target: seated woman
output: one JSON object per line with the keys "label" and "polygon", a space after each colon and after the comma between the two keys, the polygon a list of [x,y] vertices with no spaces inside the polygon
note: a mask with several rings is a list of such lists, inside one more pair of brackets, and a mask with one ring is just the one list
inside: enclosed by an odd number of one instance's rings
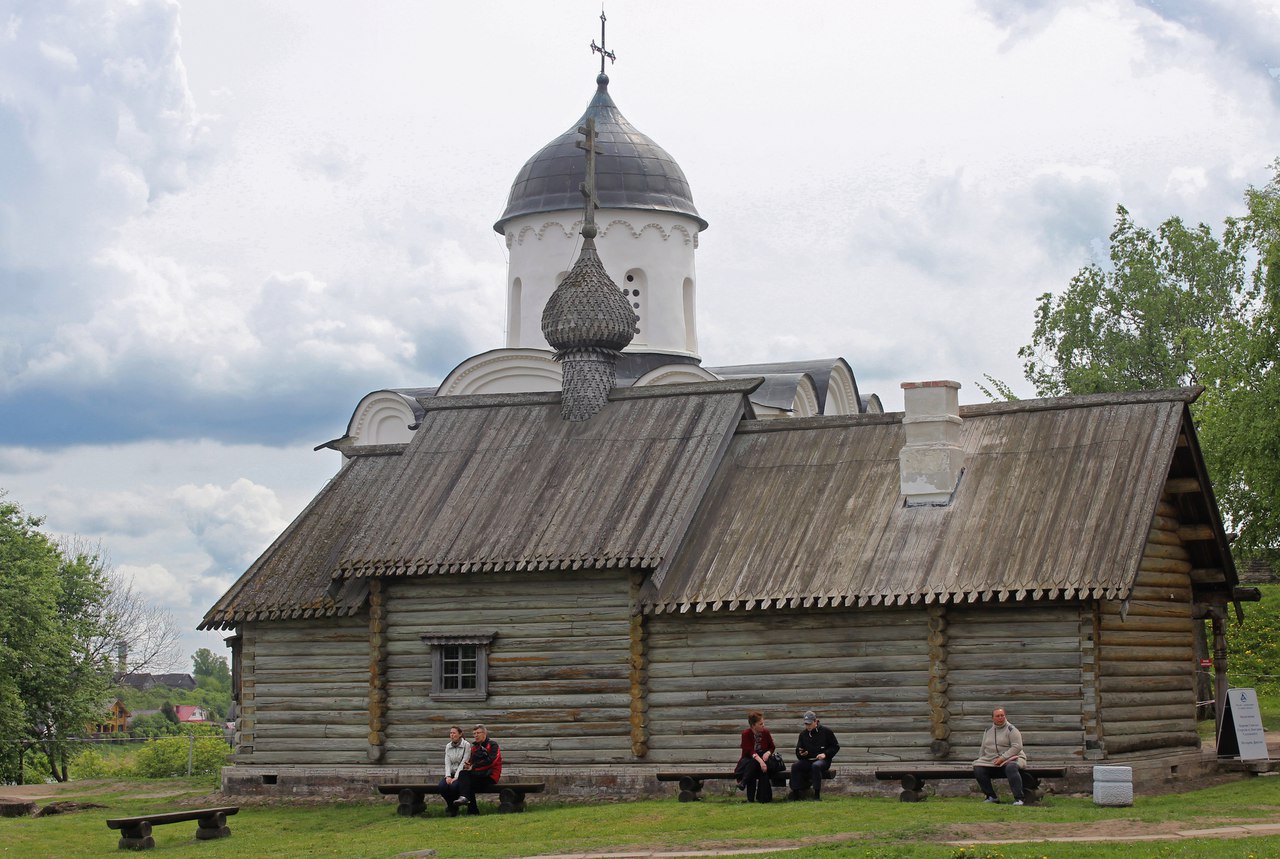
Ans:
{"label": "seated woman", "polygon": [[772,802],[772,786],[768,771],[768,760],[776,754],[776,748],[772,736],[766,728],[763,714],[758,711],[751,711],[748,715],[749,728],[742,732],[740,745],[742,756],[735,770],[738,775],[739,785],[745,789],[748,802]]}

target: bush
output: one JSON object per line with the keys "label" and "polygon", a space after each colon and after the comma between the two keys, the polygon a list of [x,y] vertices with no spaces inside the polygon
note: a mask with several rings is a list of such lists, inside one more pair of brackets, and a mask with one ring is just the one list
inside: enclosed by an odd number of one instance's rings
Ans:
{"label": "bush", "polygon": [[188,757],[191,754],[191,775],[204,775],[217,774],[226,763],[229,747],[222,738],[207,737],[179,737],[156,739],[146,742],[136,757],[134,766],[138,775],[147,778],[162,778],[183,776],[187,775]]}
{"label": "bush", "polygon": [[90,779],[111,777],[119,774],[119,767],[114,765],[98,751],[93,748],[85,748],[75,755],[70,764],[70,774],[72,779]]}
{"label": "bush", "polygon": [[1253,687],[1262,695],[1275,695],[1280,692],[1280,676],[1276,673],[1280,664],[1280,585],[1262,585],[1262,602],[1244,605],[1245,621],[1239,625],[1232,620],[1227,631],[1229,677],[1232,687]]}

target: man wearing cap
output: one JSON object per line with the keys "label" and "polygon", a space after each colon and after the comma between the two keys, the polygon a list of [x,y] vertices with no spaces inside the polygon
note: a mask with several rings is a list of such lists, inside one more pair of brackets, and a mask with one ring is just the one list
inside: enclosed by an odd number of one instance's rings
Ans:
{"label": "man wearing cap", "polygon": [[804,728],[799,734],[795,751],[797,759],[791,768],[789,800],[799,799],[802,791],[811,786],[816,800],[821,800],[821,784],[840,746],[833,732],[821,724],[813,710],[805,711],[803,718]]}

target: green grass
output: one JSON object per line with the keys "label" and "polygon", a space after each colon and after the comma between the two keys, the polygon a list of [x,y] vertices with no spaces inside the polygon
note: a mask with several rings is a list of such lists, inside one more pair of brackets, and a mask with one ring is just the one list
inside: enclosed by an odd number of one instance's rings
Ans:
{"label": "green grass", "polygon": [[[700,803],[682,804],[672,799],[588,805],[532,800],[527,814],[498,815],[489,803],[480,818],[444,818],[437,802],[426,819],[396,817],[394,800],[351,802],[248,805],[230,821],[233,837],[209,843],[194,840],[195,822],[156,827],[157,854],[224,858],[261,856],[388,857],[412,850],[435,849],[439,857],[494,859],[544,853],[801,845],[804,849],[776,853],[788,857],[901,857],[905,859],[1126,857],[1280,857],[1280,837],[1200,841],[1173,841],[1138,845],[1020,844],[976,850],[928,842],[962,825],[996,839],[1015,837],[1030,823],[1062,826],[1063,834],[1077,834],[1087,825],[1108,821],[1133,821],[1137,824],[1176,821],[1183,829],[1280,820],[1280,777],[1247,779],[1182,795],[1139,797],[1132,808],[1098,808],[1088,798],[1052,797],[1041,807],[986,806],[969,798],[933,798],[922,804],[903,804],[892,798],[828,797],[821,803],[777,803],[766,807],[742,804],[738,797],[712,797]],[[108,807],[46,818],[0,819],[0,857],[76,857],[116,855],[116,834],[105,827],[105,818],[175,807],[175,801],[208,795],[208,780],[172,779],[161,782],[85,782],[65,787],[57,798],[97,802]],[[158,798],[142,793],[170,789],[183,795]]]}

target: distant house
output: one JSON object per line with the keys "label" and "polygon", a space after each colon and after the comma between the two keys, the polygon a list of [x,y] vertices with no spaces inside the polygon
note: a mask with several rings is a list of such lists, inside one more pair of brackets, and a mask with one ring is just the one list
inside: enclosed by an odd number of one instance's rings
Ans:
{"label": "distant house", "polygon": [[197,688],[197,682],[191,674],[177,673],[152,674],[139,672],[135,673],[119,674],[114,678],[117,685],[144,691],[157,687],[191,690]]}
{"label": "distant house", "polygon": [[202,723],[208,721],[208,715],[206,710],[202,707],[194,705],[186,705],[180,704],[174,706],[174,710],[177,716],[179,723]]}
{"label": "distant house", "polygon": [[112,703],[104,719],[96,723],[87,726],[86,731],[91,734],[98,735],[120,733],[126,731],[132,715],[121,699],[116,698]]}

